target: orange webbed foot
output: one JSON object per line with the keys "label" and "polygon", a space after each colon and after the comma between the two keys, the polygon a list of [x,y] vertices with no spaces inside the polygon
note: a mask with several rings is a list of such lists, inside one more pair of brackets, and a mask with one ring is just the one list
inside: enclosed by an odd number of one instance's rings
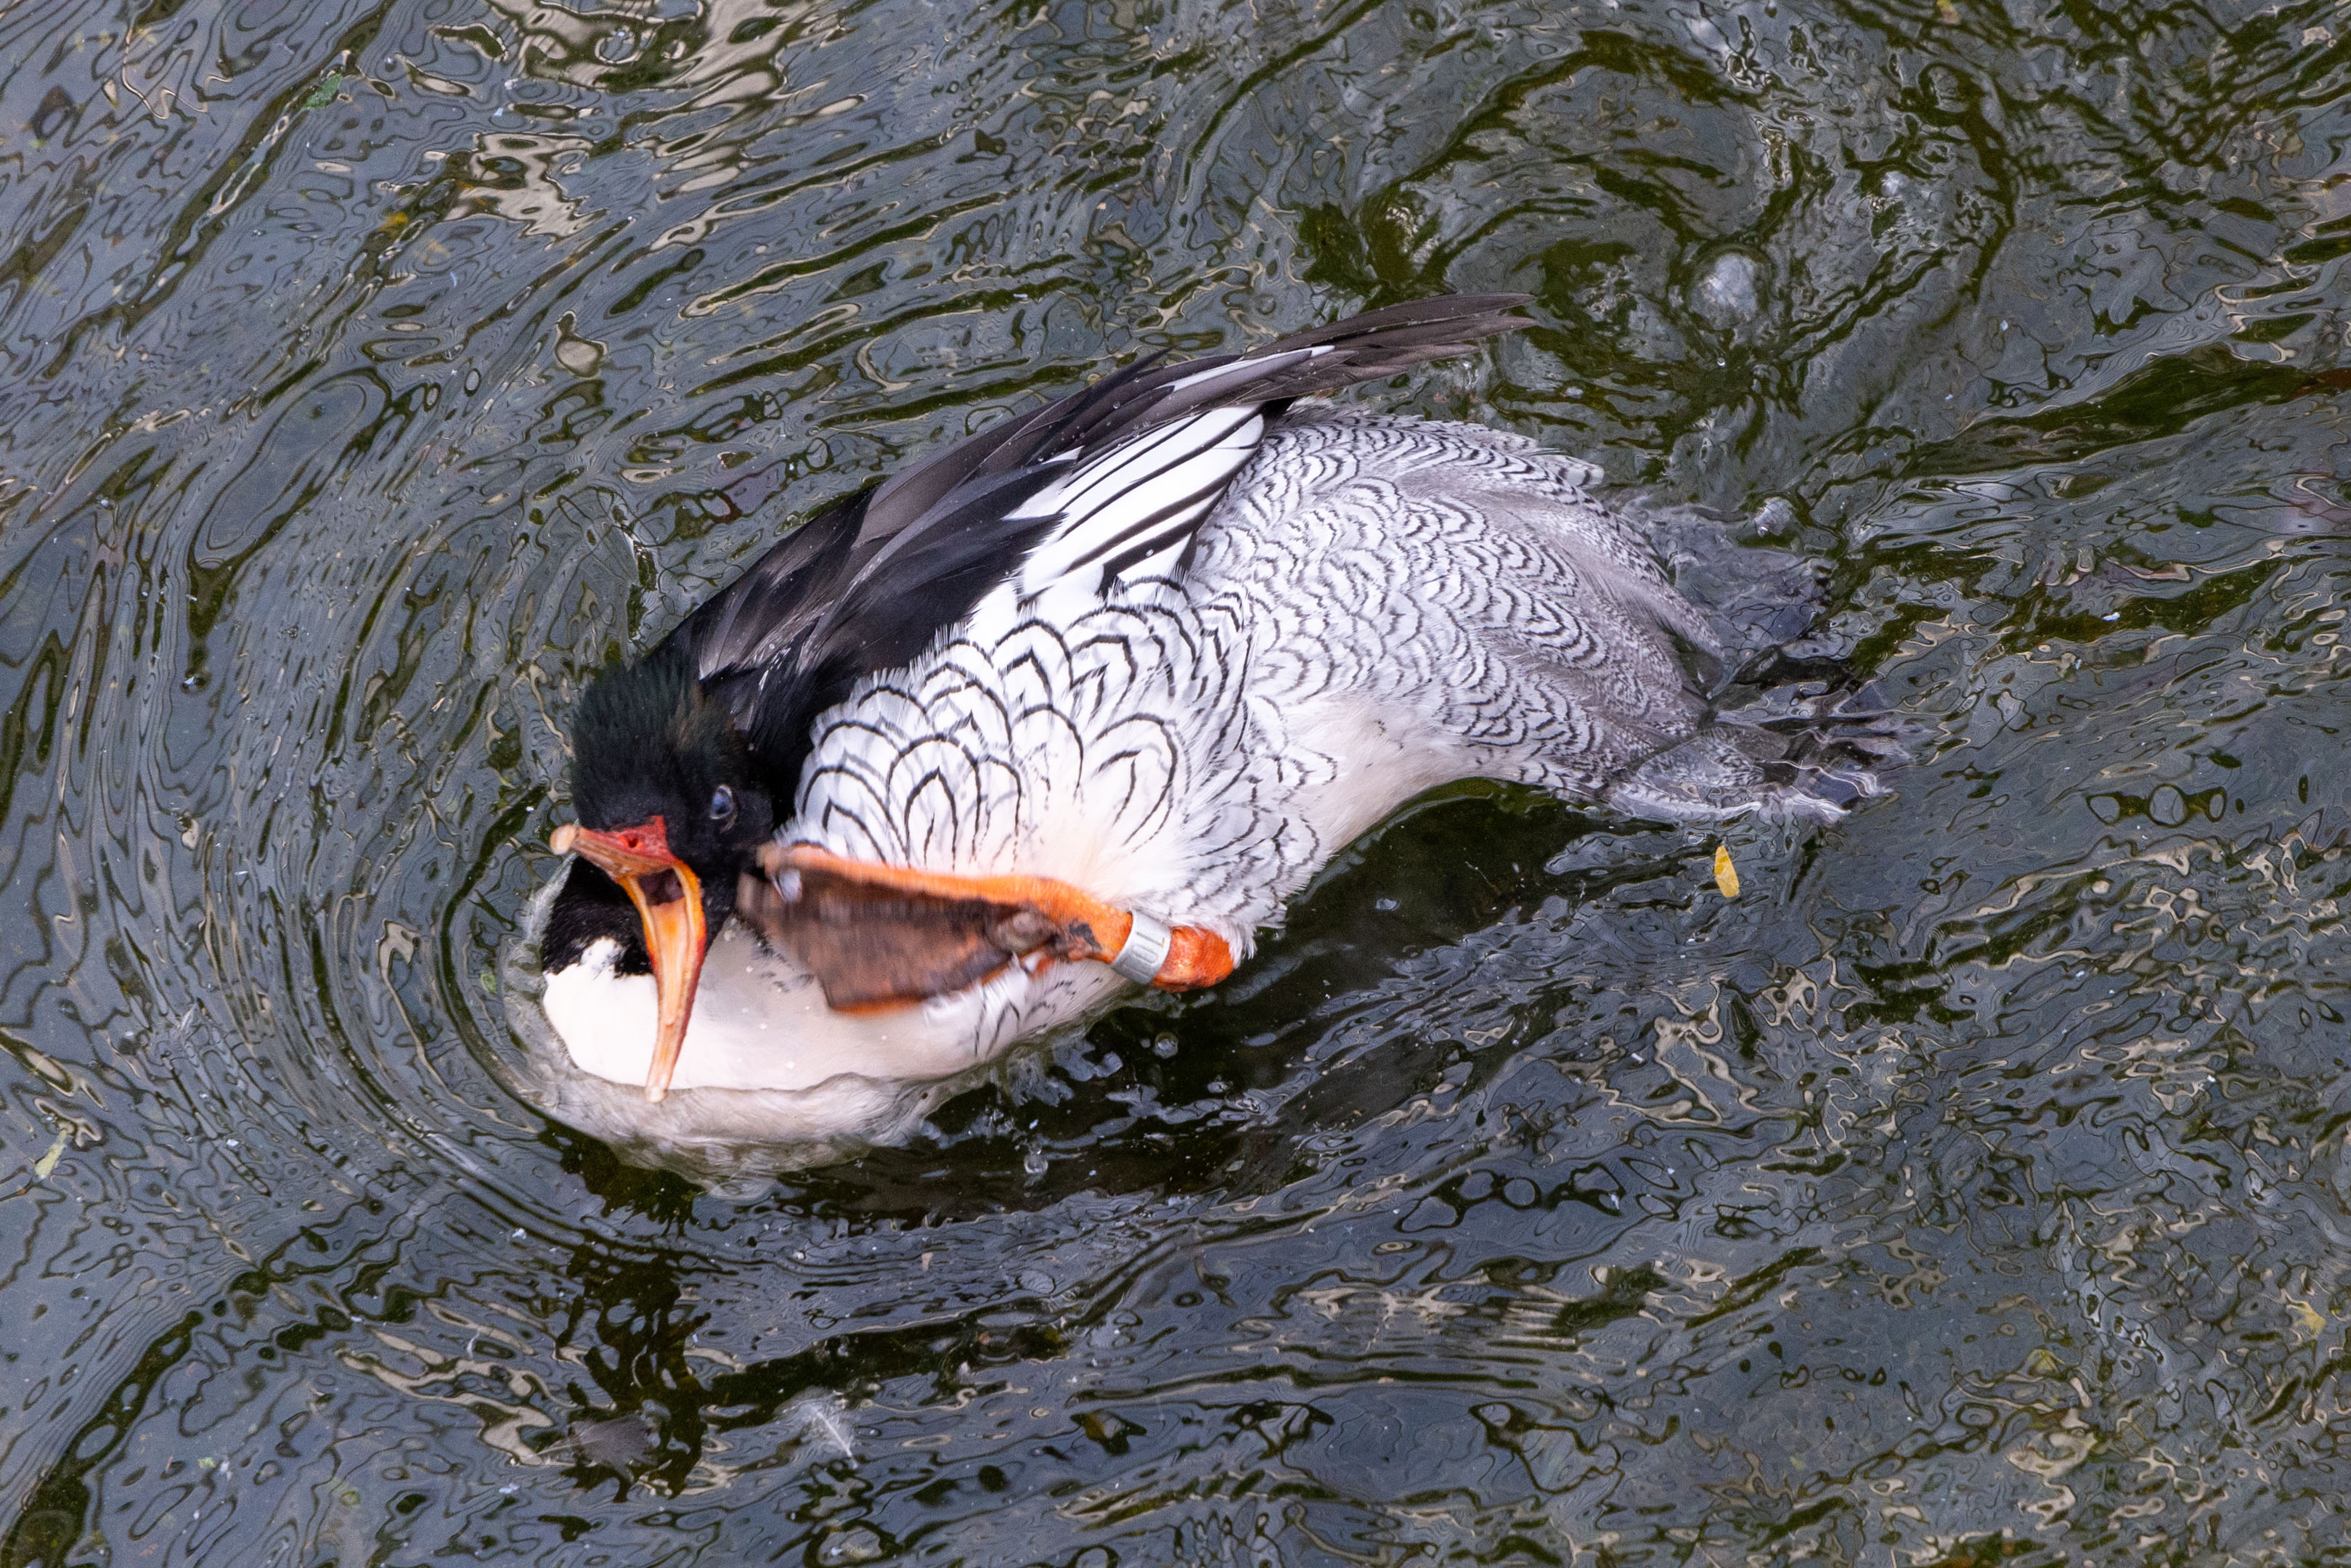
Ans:
{"label": "orange webbed foot", "polygon": [[1230,946],[1207,927],[1167,924],[1113,905],[1058,879],[1023,875],[961,876],[851,860],[808,844],[767,846],[760,865],[770,879],[798,873],[804,894],[799,901],[759,900],[768,918],[749,915],[766,935],[789,946],[815,974],[834,1009],[857,1010],[910,1003],[968,988],[1019,960],[1034,974],[1058,961],[1101,961],[1129,979],[1173,991],[1197,989],[1224,980],[1235,968]]}

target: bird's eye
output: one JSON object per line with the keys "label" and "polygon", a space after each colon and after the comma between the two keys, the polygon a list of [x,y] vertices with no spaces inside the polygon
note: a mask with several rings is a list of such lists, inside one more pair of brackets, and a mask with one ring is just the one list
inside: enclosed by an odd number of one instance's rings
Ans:
{"label": "bird's eye", "polygon": [[731,823],[737,813],[735,795],[730,787],[721,784],[715,791],[709,805],[709,817],[722,825]]}

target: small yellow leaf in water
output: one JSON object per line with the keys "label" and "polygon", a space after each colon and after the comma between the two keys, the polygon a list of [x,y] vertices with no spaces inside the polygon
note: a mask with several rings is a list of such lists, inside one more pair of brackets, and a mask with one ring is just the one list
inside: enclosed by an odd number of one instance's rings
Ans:
{"label": "small yellow leaf in water", "polygon": [[1953,0],[1938,0],[1937,10],[1938,21],[1947,26],[1957,26],[1960,20],[1960,15]]}
{"label": "small yellow leaf in water", "polygon": [[36,1179],[47,1179],[55,1168],[68,1142],[68,1134],[59,1133],[45,1153],[37,1159],[33,1167],[33,1172]]}
{"label": "small yellow leaf in water", "polygon": [[1727,899],[1736,899],[1740,894],[1740,882],[1736,869],[1727,845],[1718,845],[1713,861],[1713,873],[1718,890]]}

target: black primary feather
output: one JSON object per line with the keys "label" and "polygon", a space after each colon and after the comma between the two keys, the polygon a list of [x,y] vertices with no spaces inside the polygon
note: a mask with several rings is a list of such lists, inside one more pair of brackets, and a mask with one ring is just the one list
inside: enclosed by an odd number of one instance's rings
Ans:
{"label": "black primary feather", "polygon": [[[687,618],[642,661],[601,673],[584,693],[571,726],[575,807],[584,827],[613,830],[663,816],[674,851],[702,879],[712,933],[733,906],[736,876],[795,798],[815,718],[868,674],[909,664],[1057,530],[1059,517],[1012,515],[1061,475],[1152,427],[1216,408],[1257,407],[1270,422],[1292,401],[1395,373],[1530,324],[1510,314],[1528,295],[1452,296],[1395,306],[1287,337],[1251,352],[1171,363],[1156,355],[1104,376],[1085,390],[1013,418],[825,507]],[[643,962],[642,932],[624,897],[616,904],[575,866],[552,914],[544,958],[554,968],[601,935],[622,940],[622,965]],[[746,801],[742,822],[714,833],[699,805],[722,782]],[[745,836],[756,816],[760,837]]]}

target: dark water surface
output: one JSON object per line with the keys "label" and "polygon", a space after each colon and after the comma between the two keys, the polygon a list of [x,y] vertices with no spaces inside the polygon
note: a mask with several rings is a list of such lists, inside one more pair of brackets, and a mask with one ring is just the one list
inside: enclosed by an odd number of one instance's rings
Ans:
{"label": "dark water surface", "polygon": [[[2351,15],[2343,5],[1616,0],[1532,4],[542,0],[21,0],[0,24],[0,1564],[1310,1563],[2190,1563],[2351,1561],[2351,1169],[2346,1169],[2351,476]],[[1743,511],[1785,497],[1801,545],[1831,561],[1832,627],[1925,733],[1895,797],[1823,833],[1732,830],[1746,896],[1713,893],[1709,841],[1474,787],[1421,804],[1335,866],[1260,958],[1207,998],[1134,1006],[942,1112],[919,1145],[737,1193],[631,1168],[509,1094],[494,1065],[517,1048],[496,977],[563,805],[559,722],[589,669],[655,635],[818,501],[1145,348],[1209,350],[1438,288],[1531,290],[1540,329],[1370,399],[1527,431],[1656,495]]]}

